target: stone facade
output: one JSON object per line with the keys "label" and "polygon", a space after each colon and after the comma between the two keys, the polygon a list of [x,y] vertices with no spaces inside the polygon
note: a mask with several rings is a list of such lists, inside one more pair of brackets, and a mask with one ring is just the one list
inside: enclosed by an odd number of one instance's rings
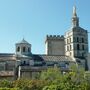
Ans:
{"label": "stone facade", "polygon": [[78,58],[82,57],[86,57],[84,56],[88,54],[88,35],[87,30],[85,30],[79,27],[76,27],[72,28],[72,30],[67,32],[66,31],[65,38],[65,53],[67,56],[76,57],[80,57]]}
{"label": "stone facade", "polygon": [[58,36],[54,35],[49,35],[51,36],[47,35],[46,38],[45,45],[46,43],[46,55],[65,55],[65,48],[64,45],[65,47],[64,36],[56,35]]}

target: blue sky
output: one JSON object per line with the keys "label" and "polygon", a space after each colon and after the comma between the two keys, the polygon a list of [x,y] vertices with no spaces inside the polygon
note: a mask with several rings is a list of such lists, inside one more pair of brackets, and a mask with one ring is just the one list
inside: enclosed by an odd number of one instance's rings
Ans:
{"label": "blue sky", "polygon": [[[77,13],[79,17],[80,21],[80,26],[84,28],[90,32],[90,0],[0,0],[0,53],[14,53],[15,51],[15,43],[16,43],[22,40],[23,37],[30,43],[32,44],[32,53],[42,53],[42,55],[45,51],[45,37],[48,33],[49,36],[50,34],[55,35],[63,35],[71,26],[72,9],[75,4],[77,8]],[[89,35],[89,40],[90,38],[90,33]],[[90,47],[90,44],[89,45]]]}

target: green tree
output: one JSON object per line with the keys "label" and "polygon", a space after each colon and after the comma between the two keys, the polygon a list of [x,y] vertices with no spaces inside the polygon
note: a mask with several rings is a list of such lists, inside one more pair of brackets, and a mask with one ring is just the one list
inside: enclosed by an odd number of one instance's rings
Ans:
{"label": "green tree", "polygon": [[50,68],[45,71],[42,72],[40,78],[40,79],[45,80],[47,80],[51,81],[61,78],[62,76],[61,72],[59,68],[55,67],[56,68]]}
{"label": "green tree", "polygon": [[12,86],[12,82],[7,80],[1,80],[0,83],[0,87],[4,87],[11,88]]}

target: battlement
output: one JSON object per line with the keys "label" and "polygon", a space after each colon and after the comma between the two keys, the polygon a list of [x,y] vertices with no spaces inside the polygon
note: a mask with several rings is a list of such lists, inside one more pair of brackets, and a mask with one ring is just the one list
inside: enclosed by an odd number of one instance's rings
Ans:
{"label": "battlement", "polygon": [[46,40],[60,40],[64,39],[64,35],[47,35],[46,38]]}

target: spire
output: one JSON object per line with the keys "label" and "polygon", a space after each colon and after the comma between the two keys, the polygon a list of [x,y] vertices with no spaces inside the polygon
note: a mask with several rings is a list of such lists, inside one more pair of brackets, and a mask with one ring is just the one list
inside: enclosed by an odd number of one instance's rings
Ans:
{"label": "spire", "polygon": [[76,6],[73,6],[73,17],[77,17],[76,8]]}
{"label": "spire", "polygon": [[76,9],[76,5],[75,7],[74,5],[73,10],[72,23],[73,27],[78,27],[79,25],[79,18],[77,16]]}

